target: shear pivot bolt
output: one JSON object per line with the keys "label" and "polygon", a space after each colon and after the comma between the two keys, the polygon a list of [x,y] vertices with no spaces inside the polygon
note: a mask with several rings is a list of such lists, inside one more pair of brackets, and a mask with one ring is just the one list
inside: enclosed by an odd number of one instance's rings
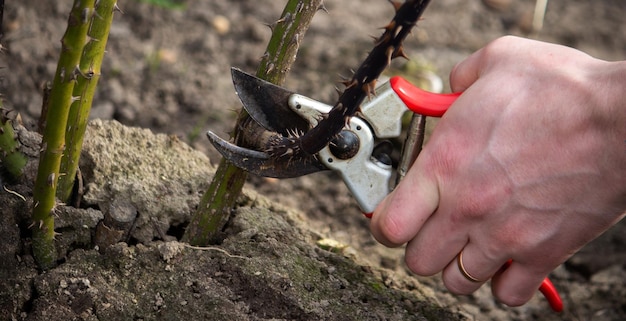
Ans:
{"label": "shear pivot bolt", "polygon": [[330,142],[329,147],[330,151],[332,155],[339,159],[344,160],[349,159],[355,156],[359,152],[360,142],[358,136],[353,132],[349,130],[343,130]]}

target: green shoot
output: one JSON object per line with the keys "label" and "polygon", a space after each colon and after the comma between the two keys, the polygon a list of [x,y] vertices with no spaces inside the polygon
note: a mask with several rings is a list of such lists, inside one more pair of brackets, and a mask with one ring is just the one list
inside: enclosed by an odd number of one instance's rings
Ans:
{"label": "green shoot", "polygon": [[[193,245],[204,246],[209,244],[216,239],[226,223],[247,178],[247,173],[222,159],[207,191],[203,196],[198,208],[187,229],[183,239]],[[257,76],[276,84],[282,84],[289,70],[295,59],[300,42],[309,26],[313,16],[322,7],[322,0],[289,0],[284,9],[280,19],[270,26],[273,31],[264,56],[257,71]],[[235,129],[235,140],[240,141],[245,133],[240,132],[241,126],[249,116],[242,110]]]}

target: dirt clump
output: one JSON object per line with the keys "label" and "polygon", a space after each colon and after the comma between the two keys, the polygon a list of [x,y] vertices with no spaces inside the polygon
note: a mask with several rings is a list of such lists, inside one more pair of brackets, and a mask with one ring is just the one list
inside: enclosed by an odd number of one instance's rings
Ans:
{"label": "dirt clump", "polygon": [[[250,190],[243,195],[220,244],[212,247],[193,247],[175,240],[180,237],[180,224],[187,222],[200,197],[200,190],[212,176],[212,168],[207,157],[174,138],[161,134],[155,135],[144,129],[125,127],[115,121],[95,121],[90,124],[86,141],[91,147],[84,150],[81,165],[89,171],[84,176],[87,189],[81,209],[65,206],[57,208],[57,249],[62,258],[60,266],[43,273],[37,271],[29,251],[27,218],[30,193],[22,185],[8,186],[25,194],[21,197],[12,193],[0,193],[0,202],[4,204],[0,252],[3,265],[1,319],[12,320],[267,320],[276,319],[301,320],[462,320],[462,316],[439,306],[431,291],[412,279],[396,281],[389,272],[379,267],[366,265],[355,259],[364,254],[344,249],[338,253],[316,246],[323,234],[306,227],[303,214],[274,203]],[[124,199],[126,205],[135,209],[136,216],[125,240],[122,233],[114,234],[120,238],[114,242],[97,244],[99,228],[112,229],[102,225],[112,206],[104,200]],[[180,157],[187,161],[181,168]],[[137,153],[142,147],[151,147]]]}

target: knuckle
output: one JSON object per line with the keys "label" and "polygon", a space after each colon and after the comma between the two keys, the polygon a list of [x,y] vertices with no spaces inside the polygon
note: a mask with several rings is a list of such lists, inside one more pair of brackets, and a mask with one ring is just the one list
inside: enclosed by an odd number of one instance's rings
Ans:
{"label": "knuckle", "polygon": [[440,271],[432,266],[428,265],[427,260],[422,260],[420,255],[405,255],[405,263],[409,269],[414,273],[421,276],[430,276],[434,275]]}
{"label": "knuckle", "polygon": [[475,284],[468,285],[467,282],[461,281],[447,277],[444,274],[443,281],[445,286],[452,294],[459,295],[467,295],[472,293],[477,289]]}
{"label": "knuckle", "polygon": [[511,44],[519,37],[509,35],[505,35],[494,40],[489,43],[485,48],[484,53],[486,57],[490,57],[492,54],[496,54],[506,50],[510,49]]}
{"label": "knuckle", "polygon": [[506,305],[511,307],[515,307],[523,305],[531,299],[531,297],[527,295],[523,295],[520,293],[501,293],[503,294],[494,293],[494,296],[502,303]]}

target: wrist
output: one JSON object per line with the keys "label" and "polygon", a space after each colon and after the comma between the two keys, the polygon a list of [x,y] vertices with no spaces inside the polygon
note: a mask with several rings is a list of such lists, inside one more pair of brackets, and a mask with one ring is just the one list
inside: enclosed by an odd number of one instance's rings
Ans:
{"label": "wrist", "polygon": [[[570,137],[576,136],[576,143],[570,148],[580,148],[585,145],[587,149],[582,157],[586,158],[588,168],[592,168],[599,176],[601,180],[594,182],[595,187],[604,189],[603,196],[596,195],[603,199],[597,206],[605,213],[612,213],[604,217],[608,219],[621,217],[626,209],[626,77],[626,61],[610,62],[592,58],[579,60],[577,64],[579,77],[576,88],[569,93],[575,98],[569,101],[574,104],[566,107],[578,110],[569,115],[578,115],[562,120],[577,129],[569,133]],[[586,198],[591,200],[593,193],[589,192]]]}
{"label": "wrist", "polygon": [[606,154],[606,159],[613,159],[614,169],[613,174],[617,177],[618,185],[615,189],[619,191],[614,203],[617,208],[617,212],[622,212],[622,216],[626,215],[626,182],[626,61],[620,61],[616,62],[605,62],[605,66],[603,84],[606,88],[606,104],[604,107],[604,124],[606,128],[605,144],[608,146]]}
{"label": "wrist", "polygon": [[606,128],[612,130],[617,139],[622,143],[624,148],[626,148],[626,61],[618,61],[616,62],[602,62],[602,67],[597,69],[599,78],[597,85],[595,86],[598,90],[599,108],[599,116],[602,123]]}

